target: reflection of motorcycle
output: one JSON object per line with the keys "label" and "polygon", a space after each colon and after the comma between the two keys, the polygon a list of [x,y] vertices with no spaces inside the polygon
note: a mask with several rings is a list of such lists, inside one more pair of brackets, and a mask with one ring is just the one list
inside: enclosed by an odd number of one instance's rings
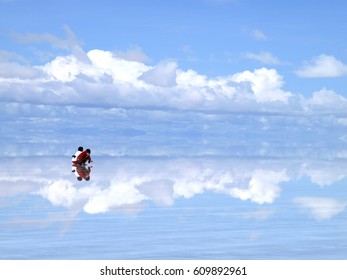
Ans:
{"label": "reflection of motorcycle", "polygon": [[85,181],[89,181],[90,180],[91,166],[87,166],[83,164],[73,164],[72,167],[72,172],[74,172],[76,176],[78,181],[82,181],[83,178]]}

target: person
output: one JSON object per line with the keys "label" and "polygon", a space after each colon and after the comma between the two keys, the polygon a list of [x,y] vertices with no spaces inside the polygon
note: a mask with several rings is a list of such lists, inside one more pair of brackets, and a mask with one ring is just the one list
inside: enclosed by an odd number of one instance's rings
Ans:
{"label": "person", "polygon": [[83,152],[83,147],[81,146],[79,147],[78,148],[78,149],[74,155],[72,155],[72,162],[76,161],[78,156]]}
{"label": "person", "polygon": [[77,157],[75,161],[72,162],[75,164],[85,164],[88,160],[88,163],[92,162],[91,155],[90,157],[91,151],[90,149],[86,149],[86,150],[80,153]]}

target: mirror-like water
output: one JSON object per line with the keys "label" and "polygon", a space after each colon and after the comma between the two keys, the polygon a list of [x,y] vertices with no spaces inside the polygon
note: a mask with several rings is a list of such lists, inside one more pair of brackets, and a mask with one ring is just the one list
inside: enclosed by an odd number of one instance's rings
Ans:
{"label": "mirror-like water", "polygon": [[91,166],[86,167],[91,179],[79,181],[67,157],[4,158],[1,164],[0,183],[0,246],[2,259],[344,259],[347,255],[347,233],[346,218],[347,196],[346,186],[347,162],[340,160],[297,160],[285,158],[253,158],[197,157],[193,158],[151,157],[121,158],[96,156]]}
{"label": "mirror-like water", "polygon": [[[1,259],[345,259],[347,255],[347,238],[346,209],[347,205],[346,116],[342,112],[334,114],[326,108],[301,110],[236,112],[210,112],[108,108],[90,108],[10,103],[2,103],[0,107],[3,116],[1,121],[0,156],[0,252]],[[72,169],[70,157],[80,145],[91,149],[94,162],[84,168]]]}

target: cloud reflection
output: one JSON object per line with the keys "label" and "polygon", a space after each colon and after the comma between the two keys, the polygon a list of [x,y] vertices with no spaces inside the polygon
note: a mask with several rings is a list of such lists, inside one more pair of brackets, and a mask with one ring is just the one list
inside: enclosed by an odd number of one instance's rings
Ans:
{"label": "cloud reflection", "polygon": [[300,207],[306,211],[317,220],[327,220],[340,213],[344,211],[347,206],[347,201],[343,202],[332,198],[310,197],[299,197],[294,199],[294,203],[298,204]]}
{"label": "cloud reflection", "polygon": [[[138,211],[148,203],[153,203],[159,207],[172,207],[177,199],[190,199],[197,195],[209,192],[229,196],[231,200],[236,199],[262,205],[275,203],[282,193],[284,184],[290,184],[291,180],[307,177],[316,185],[332,184],[335,180],[331,177],[334,173],[336,182],[347,175],[346,166],[338,162],[330,162],[329,167],[319,162],[278,160],[221,158],[127,158],[97,157],[93,159],[95,164],[90,181],[77,181],[72,173],[69,160],[65,158],[58,158],[52,167],[52,158],[29,158],[16,159],[7,158],[3,163],[0,181],[1,191],[0,196],[4,199],[21,195],[31,195],[40,196],[55,206],[82,211],[89,214],[97,214],[115,211],[130,212]],[[309,210],[316,219],[326,219],[344,210],[347,204],[329,199],[318,199],[306,197],[296,197],[294,203],[305,209]],[[318,180],[316,174],[320,174],[319,178],[330,178],[325,180]]]}

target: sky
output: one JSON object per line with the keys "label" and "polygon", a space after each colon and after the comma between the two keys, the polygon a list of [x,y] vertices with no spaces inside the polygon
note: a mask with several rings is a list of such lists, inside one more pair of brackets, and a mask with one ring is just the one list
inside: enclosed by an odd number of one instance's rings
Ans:
{"label": "sky", "polygon": [[[205,227],[205,219],[212,219],[211,228],[201,234],[200,240],[209,240],[209,233],[245,238],[245,257],[250,258],[254,252],[269,252],[268,256],[280,256],[284,245],[292,258],[297,257],[296,247],[305,244],[309,257],[327,256],[336,257],[336,236],[341,242],[339,257],[345,257],[346,164],[347,90],[345,81],[347,74],[346,18],[347,6],[345,1],[176,0],[172,1],[148,0],[111,1],[51,0],[0,0],[0,182],[0,205],[3,214],[1,224],[15,227],[4,232],[1,246],[28,258],[45,256],[45,246],[36,256],[30,236],[15,229],[23,224],[19,216],[17,225],[13,220],[18,212],[32,210],[40,217],[23,217],[24,225],[35,224],[34,237],[39,239],[44,235],[48,238],[47,249],[52,251],[52,244],[81,244],[77,233],[86,232],[85,240],[93,240],[95,222],[109,227],[99,239],[102,249],[112,240],[117,224],[108,225],[108,214],[123,213],[132,217],[124,222],[119,214],[111,217],[123,224],[118,235],[124,242],[123,252],[132,253],[133,239],[144,240],[148,250],[153,254],[152,230],[164,229],[161,255],[169,248],[172,257],[186,250],[164,240],[174,235],[170,230],[183,227],[182,237],[191,252],[213,253],[209,244],[198,251],[189,235]],[[71,157],[79,146],[91,149],[94,161],[90,181],[77,181],[71,169]],[[84,221],[62,238],[41,232],[40,223],[49,223],[47,231],[55,231],[54,224],[74,222],[78,218]],[[234,216],[233,207],[240,207],[244,223],[224,217]],[[234,231],[225,220],[243,225],[247,233]],[[291,239],[290,227],[294,224],[301,227],[295,239]],[[265,221],[260,227],[265,233],[253,229],[258,220]],[[28,247],[26,251],[17,244],[23,237]],[[142,222],[145,233],[132,231]],[[191,218],[189,211],[196,211],[190,223],[184,224],[182,220]],[[165,220],[169,223],[177,212],[174,226],[159,222]],[[116,243],[111,250],[119,252]],[[248,244],[258,239],[255,247]],[[288,241],[299,242],[293,246]]]}
{"label": "sky", "polygon": [[[65,99],[77,99],[71,97],[72,91],[88,90],[100,86],[103,91],[119,91],[120,95],[136,94],[127,98],[135,99],[144,92],[151,91],[156,98],[146,96],[134,104],[122,100],[117,103],[133,106],[157,106],[164,105],[181,109],[193,98],[201,98],[208,103],[210,99],[229,98],[236,90],[231,84],[249,83],[254,85],[252,89],[257,101],[287,101],[290,92],[293,96],[302,95],[308,98],[324,89],[344,97],[346,88],[343,79],[347,73],[346,50],[344,41],[346,10],[344,1],[292,1],[288,2],[239,0],[137,1],[55,1],[1,0],[1,50],[0,54],[2,83],[15,92],[1,92],[1,100],[37,102],[37,98],[44,102],[61,94],[56,93],[51,96],[51,91],[62,90]],[[178,96],[175,104],[167,104],[157,96],[162,96],[163,86],[165,92],[171,91]],[[195,90],[200,91],[202,86],[209,93],[192,96]],[[94,104],[96,92],[85,98]],[[255,87],[267,90],[267,94],[257,93]],[[102,106],[109,102],[108,96],[102,96]],[[104,84],[111,79],[113,85],[110,89]],[[20,90],[25,90],[30,97],[24,97]],[[28,83],[28,79],[35,80],[35,85]],[[70,103],[83,103],[79,100]]]}
{"label": "sky", "polygon": [[[169,155],[237,154],[236,149],[248,146],[251,153],[256,155],[285,146],[292,154],[296,146],[311,148],[306,154],[314,153],[319,146],[325,156],[326,150],[343,149],[335,154],[344,154],[347,100],[344,79],[347,74],[346,49],[343,39],[346,27],[343,23],[346,11],[344,1],[318,1],[263,2],[246,0],[130,1],[57,1],[1,0],[0,5],[1,46],[0,53],[0,109],[2,113],[2,156],[73,154],[75,147],[82,144],[93,146],[96,155]],[[288,139],[285,144],[279,144],[279,139]]]}
{"label": "sky", "polygon": [[[346,27],[343,23],[346,11],[344,2],[293,1],[289,2],[236,0],[142,1],[53,1],[1,0],[0,96],[2,156],[26,155],[69,155],[74,153],[75,146],[86,145],[94,148],[96,155],[222,155],[237,155],[237,149],[249,148],[248,154],[270,154],[284,147],[295,156],[294,147],[306,148],[306,155],[321,149],[320,153],[327,155],[327,150],[340,157],[344,154],[347,100],[344,79],[347,74],[346,49],[343,40]],[[285,145],[279,139],[287,139]]]}

